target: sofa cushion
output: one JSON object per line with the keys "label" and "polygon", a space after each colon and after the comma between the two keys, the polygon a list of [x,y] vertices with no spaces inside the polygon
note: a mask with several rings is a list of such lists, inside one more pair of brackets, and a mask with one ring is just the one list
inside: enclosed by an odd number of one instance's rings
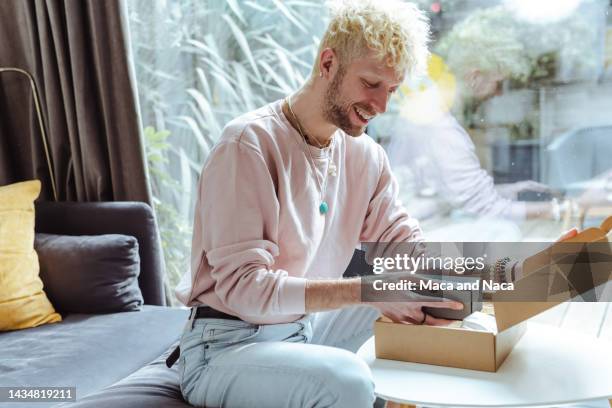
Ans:
{"label": "sofa cushion", "polygon": [[[75,386],[77,400],[114,383],[124,378],[150,362],[167,350],[169,346],[178,340],[188,316],[188,310],[175,308],[145,305],[141,311],[99,315],[88,315],[80,314],[68,315],[61,323],[0,334],[0,367],[2,386]],[[36,403],[37,407],[49,406],[54,404]]]}
{"label": "sofa cushion", "polygon": [[0,187],[0,331],[22,329],[59,321],[61,317],[55,310],[43,290],[43,284],[39,277],[39,266],[37,256],[33,246],[34,240],[34,200],[38,197],[41,188],[40,181],[34,180]]}
{"label": "sofa cushion", "polygon": [[57,310],[63,313],[76,313],[97,314],[139,310],[143,303],[143,299],[138,283],[140,265],[137,239],[130,236],[115,234],[88,236],[77,236],[46,234],[36,234],[35,247],[39,257],[41,278],[44,283],[47,294]]}
{"label": "sofa cushion", "polygon": [[140,262],[139,286],[146,304],[161,305],[166,305],[164,285],[164,273],[161,243],[153,209],[147,204],[140,202],[116,202],[36,202],[36,232],[43,233],[66,235],[84,235],[121,234],[135,237],[138,241]]}

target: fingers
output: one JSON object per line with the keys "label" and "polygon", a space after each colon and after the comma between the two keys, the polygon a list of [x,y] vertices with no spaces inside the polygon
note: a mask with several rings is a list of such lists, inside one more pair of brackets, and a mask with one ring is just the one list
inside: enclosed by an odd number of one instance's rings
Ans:
{"label": "fingers", "polygon": [[394,323],[409,324],[420,324],[416,320],[410,316],[404,316],[393,313],[387,313],[383,315]]}
{"label": "fingers", "polygon": [[453,323],[455,321],[441,318],[437,318],[421,311],[418,315],[402,315],[394,313],[385,313],[384,317],[386,317],[394,323],[419,325],[423,324],[433,326],[447,326]]}
{"label": "fingers", "polygon": [[395,323],[398,323],[400,319],[399,319],[397,315],[393,313],[391,313],[387,312],[383,314],[383,320],[389,320]]}
{"label": "fingers", "polygon": [[447,326],[453,323],[455,321],[453,320],[449,320],[441,318],[437,318],[427,314],[427,315],[423,324],[429,325],[432,326]]}
{"label": "fingers", "polygon": [[527,185],[528,189],[535,191],[544,192],[551,192],[552,190],[553,189],[549,186],[532,180],[530,181],[529,181]]}
{"label": "fingers", "polygon": [[[407,297],[406,301],[410,303],[417,304],[420,306],[429,306],[443,308],[447,308],[459,310],[463,309],[463,304],[454,300],[442,297],[445,291],[410,291]],[[424,292],[428,292],[432,293],[431,295],[427,294],[424,294]]]}
{"label": "fingers", "polygon": [[557,242],[561,242],[569,239],[575,237],[578,233],[577,229],[575,228],[573,228],[568,231],[562,234],[562,235],[557,241]]}
{"label": "fingers", "polygon": [[384,317],[396,323],[411,324],[427,324],[436,326],[441,325],[448,325],[453,321],[449,320],[436,318],[424,313],[421,307],[448,308],[458,310],[463,309],[463,304],[455,301],[445,300],[446,301],[424,302],[400,302],[384,303],[377,306]]}
{"label": "fingers", "polygon": [[381,307],[381,311],[385,317],[396,323],[413,324],[423,324],[425,316],[420,303],[414,302],[395,302],[393,303],[389,303]]}
{"label": "fingers", "polygon": [[423,307],[446,308],[456,310],[462,310],[465,306],[460,302],[449,300],[438,300],[440,301],[420,302],[419,301],[419,305]]}

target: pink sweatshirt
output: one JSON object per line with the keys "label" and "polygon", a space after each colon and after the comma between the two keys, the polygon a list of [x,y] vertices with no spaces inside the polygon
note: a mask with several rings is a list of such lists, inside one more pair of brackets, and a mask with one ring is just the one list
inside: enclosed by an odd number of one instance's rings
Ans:
{"label": "pink sweatshirt", "polygon": [[[299,134],[290,124],[281,109],[282,99],[231,121],[225,128],[221,138],[206,161],[201,175],[196,205],[192,248],[191,273],[187,273],[176,288],[177,297],[186,305],[205,304],[253,323],[268,324],[294,321],[305,313],[305,285],[309,278],[341,278],[359,242],[423,240],[417,221],[409,216],[397,198],[398,186],[392,174],[384,150],[368,136],[352,137],[340,130],[335,133],[333,148],[320,149],[304,144]],[[306,148],[311,150],[320,181],[326,169],[326,156],[330,150],[337,169],[336,176],[328,175],[325,198],[330,210],[324,215],[319,213],[320,192]]]}

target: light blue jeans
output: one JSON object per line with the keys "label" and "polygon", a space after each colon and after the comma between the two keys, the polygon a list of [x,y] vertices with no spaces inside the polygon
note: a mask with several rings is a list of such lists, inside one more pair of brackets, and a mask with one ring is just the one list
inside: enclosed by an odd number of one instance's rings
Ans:
{"label": "light blue jeans", "polygon": [[182,394],[187,402],[198,407],[264,407],[268,408],[281,407],[330,407],[371,408],[375,399],[372,376],[368,366],[353,353],[372,335],[373,323],[380,315],[376,309],[364,305],[328,312],[314,313],[292,323],[268,325],[258,325],[236,320],[216,319],[197,319],[189,322],[181,338],[179,368]]}

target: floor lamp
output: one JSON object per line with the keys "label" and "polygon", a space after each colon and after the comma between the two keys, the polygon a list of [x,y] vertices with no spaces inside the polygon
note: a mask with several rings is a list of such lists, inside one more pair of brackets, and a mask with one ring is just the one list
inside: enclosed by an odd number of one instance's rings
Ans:
{"label": "floor lamp", "polygon": [[0,74],[7,72],[11,72],[24,75],[28,78],[34,99],[38,122],[39,124],[41,137],[47,162],[54,200],[58,201],[57,191],[55,183],[55,179],[51,157],[49,151],[47,136],[43,120],[39,96],[36,84],[32,75],[28,72],[22,69],[14,67],[0,67]]}

